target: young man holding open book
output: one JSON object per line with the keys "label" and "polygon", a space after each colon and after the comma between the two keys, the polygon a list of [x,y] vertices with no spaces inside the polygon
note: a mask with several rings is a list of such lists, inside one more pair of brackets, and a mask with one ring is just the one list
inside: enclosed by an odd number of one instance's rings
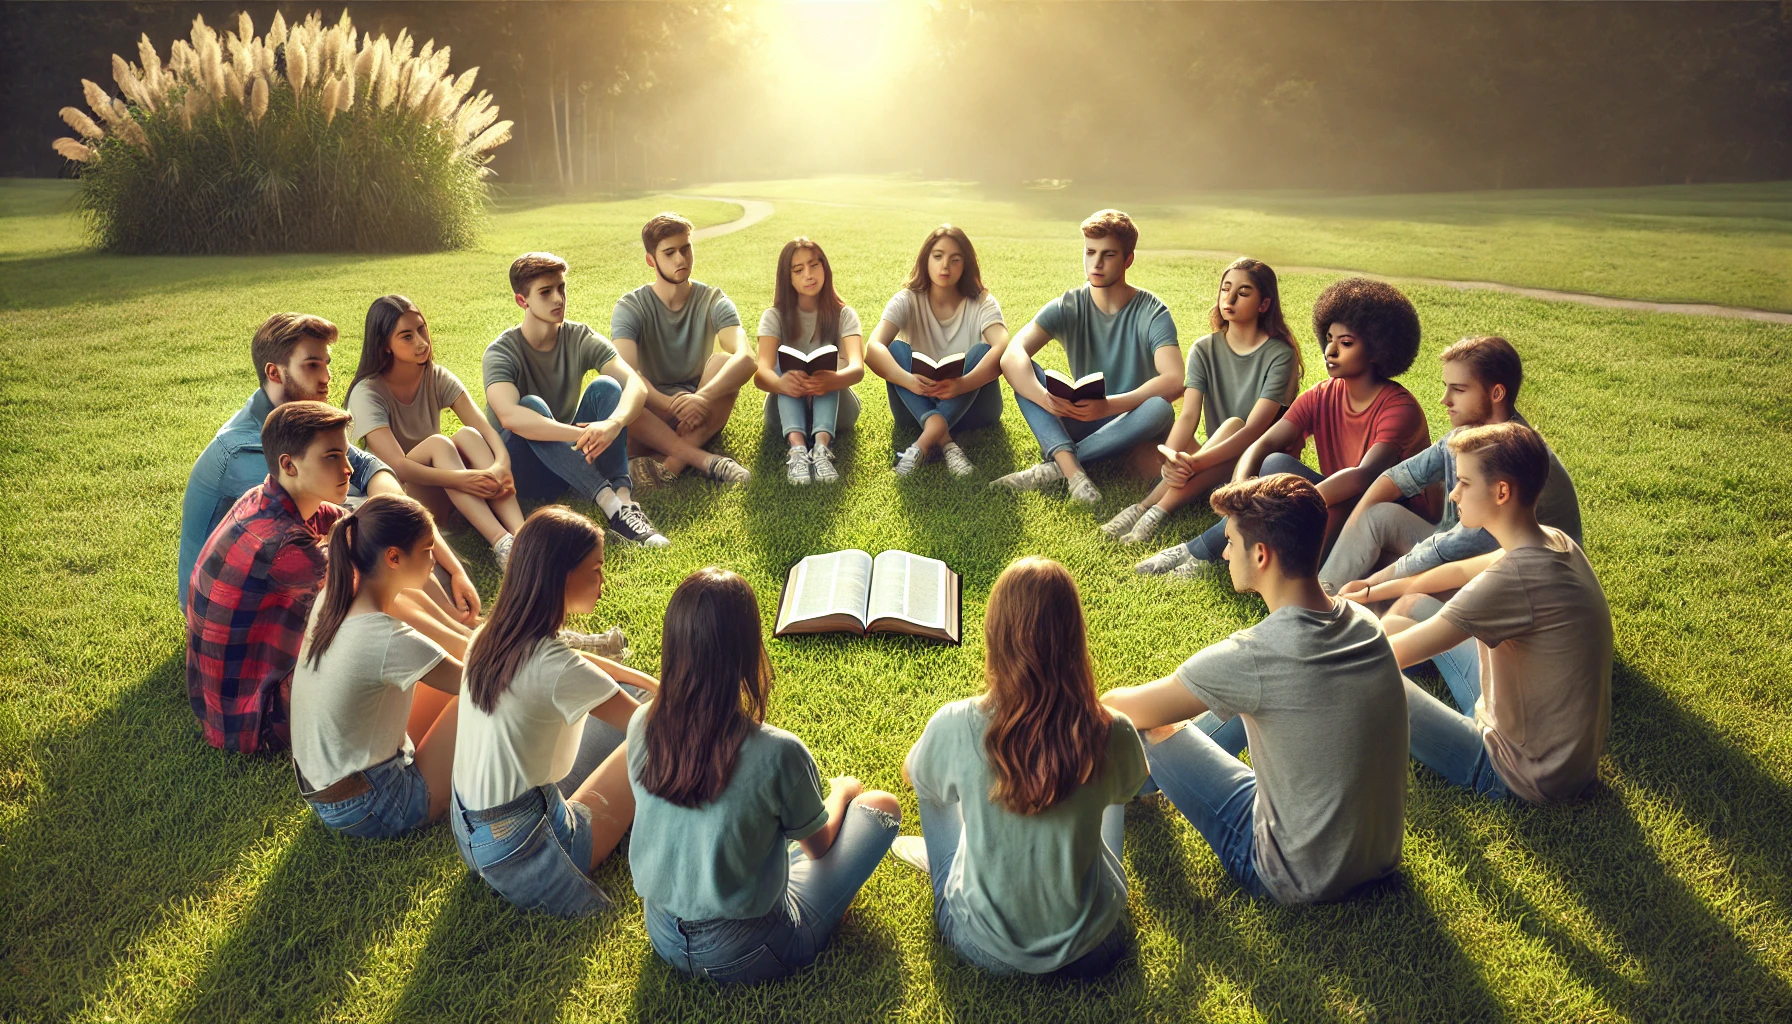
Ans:
{"label": "young man holding open book", "polygon": [[[1083,223],[1085,284],[1054,299],[1018,334],[1002,356],[1002,369],[1045,456],[1039,464],[994,480],[990,486],[1016,490],[1040,490],[1057,481],[1067,481],[1071,500],[1093,506],[1101,495],[1084,470],[1084,464],[1123,454],[1140,445],[1164,439],[1175,418],[1170,402],[1182,391],[1183,366],[1175,325],[1167,307],[1155,295],[1127,284],[1126,273],[1134,258],[1138,231],[1126,214],[1112,209],[1097,212]],[[1064,348],[1070,367],[1070,378],[1041,368],[1032,357],[1055,337]]]}

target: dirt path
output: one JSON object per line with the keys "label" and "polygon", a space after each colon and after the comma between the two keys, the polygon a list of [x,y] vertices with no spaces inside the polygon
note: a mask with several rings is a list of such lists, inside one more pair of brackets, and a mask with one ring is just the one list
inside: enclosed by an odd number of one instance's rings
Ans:
{"label": "dirt path", "polygon": [[[1397,281],[1475,291],[1493,291],[1547,301],[1567,302],[1596,307],[1629,311],[1732,318],[1779,324],[1792,325],[1792,313],[1708,304],[1663,302],[1623,298],[1481,281],[1452,280],[1402,275],[1384,275],[1343,268],[1299,266],[1278,267],[1281,272],[1366,276],[1378,280]],[[776,211],[772,203],[761,200],[730,197],[693,195],[676,197],[730,202],[742,207],[743,215],[736,220],[699,229],[692,236],[698,241],[735,232],[763,221]],[[1140,253],[1148,256],[1232,259],[1239,254],[1215,250],[1185,249],[1140,249]]]}

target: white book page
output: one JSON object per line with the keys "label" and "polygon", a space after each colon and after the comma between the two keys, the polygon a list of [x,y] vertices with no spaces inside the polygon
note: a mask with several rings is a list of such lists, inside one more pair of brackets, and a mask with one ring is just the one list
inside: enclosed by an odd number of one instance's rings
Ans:
{"label": "white book page", "polygon": [[838,613],[848,614],[863,621],[871,582],[873,561],[868,553],[856,548],[822,555],[808,556],[798,564],[791,584],[796,594],[791,621],[815,618]]}
{"label": "white book page", "polygon": [[944,562],[890,549],[878,555],[875,561],[874,583],[866,616],[868,622],[884,617],[899,617],[928,628],[944,629],[946,625],[946,595],[947,569]]}

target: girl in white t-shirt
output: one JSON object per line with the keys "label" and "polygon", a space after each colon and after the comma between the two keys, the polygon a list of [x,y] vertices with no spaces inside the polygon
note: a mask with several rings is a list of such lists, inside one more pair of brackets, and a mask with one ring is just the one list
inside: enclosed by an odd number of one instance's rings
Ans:
{"label": "girl in white t-shirt", "polygon": [[[376,299],[368,310],[360,361],[344,402],[353,419],[350,438],[380,458],[397,476],[407,492],[427,503],[438,517],[457,510],[491,546],[500,571],[508,559],[514,533],[523,523],[506,446],[455,374],[433,361],[433,346],[424,316],[408,298],[394,294]],[[441,433],[441,412],[450,408],[464,425],[450,437]]]}
{"label": "girl in white t-shirt", "polygon": [[[915,442],[898,453],[893,472],[904,477],[937,451],[952,474],[963,478],[974,472],[974,466],[954,440],[953,431],[966,431],[997,424],[1001,417],[1000,360],[1010,338],[998,303],[983,285],[974,247],[963,229],[945,223],[926,237],[905,286],[889,302],[867,345],[866,363],[887,382],[888,400],[899,429],[911,425],[921,433]],[[927,372],[929,362],[940,363],[963,355],[962,368],[947,366],[937,380]]]}
{"label": "girl in white t-shirt", "polygon": [[[765,311],[759,323],[756,386],[769,393],[764,412],[768,423],[776,422],[788,442],[787,477],[791,484],[838,481],[831,442],[855,423],[861,406],[852,388],[863,376],[862,334],[858,314],[838,297],[828,259],[819,244],[803,236],[786,243],[779,256],[773,306]],[[785,372],[780,368],[779,349],[784,346],[806,355],[826,346],[837,346],[837,367],[810,373],[799,370]]]}
{"label": "girl in white t-shirt", "polygon": [[[589,874],[617,845],[633,820],[634,808],[621,736],[638,702],[617,684],[631,683],[647,696],[657,692],[656,680],[603,658],[574,650],[556,635],[568,615],[591,612],[603,586],[603,532],[592,521],[564,506],[546,506],[533,513],[520,529],[492,616],[472,637],[462,682],[449,821],[464,862],[499,893],[519,907],[570,917],[597,912],[610,903]],[[580,764],[598,763],[580,775]]]}
{"label": "girl in white t-shirt", "polygon": [[440,819],[446,809],[456,733],[455,696],[459,690],[464,639],[432,610],[435,604],[421,591],[433,566],[433,520],[414,498],[378,494],[338,521],[329,536],[327,583],[314,608],[293,678],[290,705],[292,747],[301,793],[326,825],[345,834],[373,838],[396,835]]}

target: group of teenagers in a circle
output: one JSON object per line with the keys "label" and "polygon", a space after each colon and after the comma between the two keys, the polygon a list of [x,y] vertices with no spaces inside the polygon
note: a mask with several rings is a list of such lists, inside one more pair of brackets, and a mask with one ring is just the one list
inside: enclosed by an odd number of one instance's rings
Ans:
{"label": "group of teenagers in a circle", "polygon": [[[509,282],[523,317],[484,352],[485,411],[434,357],[425,317],[401,295],[373,302],[345,410],[327,405],[334,324],[303,313],[270,316],[250,344],[261,386],[200,455],[184,497],[179,582],[188,628],[187,689],[208,743],[246,753],[291,749],[299,791],[329,829],[372,840],[446,821],[467,867],[516,906],[574,917],[610,905],[590,873],[623,843],[653,949],[678,971],[727,983],[779,978],[812,962],[885,854],[930,876],[939,935],[967,961],[996,973],[1094,977],[1125,955],[1124,803],[1157,792],[1183,813],[1245,890],[1286,904],[1342,899],[1398,870],[1409,759],[1485,797],[1545,804],[1576,800],[1594,783],[1609,724],[1613,628],[1603,592],[1581,548],[1578,500],[1561,462],[1516,410],[1522,363],[1503,337],[1466,337],[1440,356],[1449,432],[1433,444],[1419,403],[1396,381],[1419,353],[1419,316],[1395,287],[1355,277],[1326,288],[1311,318],[1327,379],[1301,392],[1302,358],[1269,266],[1244,258],[1223,271],[1205,335],[1184,358],[1166,305],[1126,282],[1138,235],[1126,214],[1105,209],[1081,224],[1086,284],[1054,299],[1012,338],[961,229],[936,228],[867,341],[815,241],[788,242],[754,351],[727,296],[691,279],[691,223],[661,214],[642,230],[652,282],[621,297],[607,339],[566,317],[566,262],[539,252],[515,260]],[[1264,619],[1194,654],[1167,678],[1098,692],[1076,582],[1056,561],[1020,558],[993,583],[982,626],[986,691],[935,712],[901,765],[920,813],[920,835],[901,835],[901,801],[845,775],[824,782],[803,740],[766,722],[772,676],[756,593],[740,575],[712,566],[685,578],[665,609],[658,677],[628,667],[624,636],[567,629],[601,599],[606,537],[663,547],[632,486],[690,469],[727,484],[746,481],[747,469],[708,449],[748,379],[767,392],[765,419],[787,439],[790,483],[837,481],[832,442],[856,422],[864,367],[884,377],[899,430],[919,437],[893,454],[899,477],[937,456],[955,477],[976,473],[954,434],[999,422],[1006,377],[1043,459],[990,485],[1032,491],[1063,482],[1073,502],[1100,501],[1083,466],[1099,459],[1155,460],[1155,486],[1099,529],[1115,542],[1145,542],[1176,507],[1204,495],[1221,518],[1209,531],[1139,562],[1138,571],[1190,573],[1217,563],[1268,607]],[[457,513],[485,537],[504,576],[491,614],[435,523]],[[1056,338],[1076,378],[1103,373],[1105,397],[1069,402],[1050,393],[1033,355]],[[838,368],[780,372],[780,347],[808,354],[835,345]],[[601,509],[608,528],[558,503],[523,514],[518,496],[551,503],[569,490]],[[1402,674],[1428,661],[1443,675],[1447,702]],[[914,373],[961,357],[958,377]],[[1320,470],[1298,460],[1311,438]],[[463,425],[442,434],[445,408]]]}

